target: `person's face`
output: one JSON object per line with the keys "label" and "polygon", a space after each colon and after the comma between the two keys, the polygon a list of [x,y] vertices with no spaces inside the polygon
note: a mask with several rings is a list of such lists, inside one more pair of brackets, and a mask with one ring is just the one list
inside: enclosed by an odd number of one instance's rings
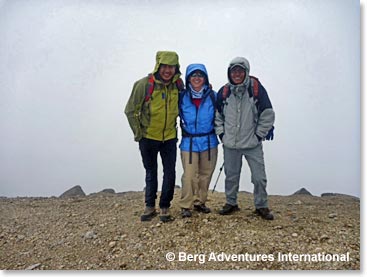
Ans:
{"label": "person's face", "polygon": [[176,66],[175,65],[171,65],[161,64],[159,68],[159,74],[162,79],[165,83],[169,83],[172,79],[175,74],[176,68]]}
{"label": "person's face", "polygon": [[195,91],[200,91],[204,84],[205,80],[205,76],[202,72],[198,71],[196,71],[190,76],[190,80],[189,80],[192,87]]}
{"label": "person's face", "polygon": [[244,81],[246,76],[246,72],[245,71],[242,67],[238,66],[235,66],[234,68],[230,70],[230,76],[231,80],[235,85],[242,84]]}

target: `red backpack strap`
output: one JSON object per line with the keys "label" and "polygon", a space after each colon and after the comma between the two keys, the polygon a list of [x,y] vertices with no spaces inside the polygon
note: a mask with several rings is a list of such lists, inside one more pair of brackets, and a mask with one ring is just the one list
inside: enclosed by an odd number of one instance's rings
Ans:
{"label": "red backpack strap", "polygon": [[179,92],[183,90],[184,90],[184,84],[182,79],[180,78],[175,82],[176,84],[176,86]]}
{"label": "red backpack strap", "polygon": [[227,84],[223,87],[222,98],[224,101],[229,95],[230,91],[229,84]]}
{"label": "red backpack strap", "polygon": [[[145,95],[145,102],[148,102],[150,99],[153,93],[154,89],[154,79],[153,74],[149,74],[148,77],[148,84],[147,89]],[[184,89],[184,84],[181,78],[179,78],[175,83],[176,85],[178,90],[181,91]]]}
{"label": "red backpack strap", "polygon": [[258,98],[259,94],[259,82],[258,78],[254,77],[255,76],[250,76],[251,81],[252,85],[253,95],[254,98]]}
{"label": "red backpack strap", "polygon": [[154,89],[154,79],[153,74],[149,74],[148,77],[148,84],[147,89],[145,95],[145,102],[148,102],[150,99],[153,93]]}
{"label": "red backpack strap", "polygon": [[227,98],[228,98],[231,92],[230,89],[229,84],[225,84],[227,85],[224,85],[222,91],[217,94],[217,109],[219,113],[223,115],[223,109],[226,99]]}

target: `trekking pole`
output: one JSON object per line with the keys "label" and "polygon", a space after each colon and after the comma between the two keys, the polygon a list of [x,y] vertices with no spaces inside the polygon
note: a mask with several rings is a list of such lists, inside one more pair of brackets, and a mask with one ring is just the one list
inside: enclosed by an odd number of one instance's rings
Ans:
{"label": "trekking pole", "polygon": [[219,170],[220,170],[220,171],[216,180],[215,184],[213,188],[212,193],[214,193],[216,187],[220,176],[224,166],[224,161],[223,163]]}

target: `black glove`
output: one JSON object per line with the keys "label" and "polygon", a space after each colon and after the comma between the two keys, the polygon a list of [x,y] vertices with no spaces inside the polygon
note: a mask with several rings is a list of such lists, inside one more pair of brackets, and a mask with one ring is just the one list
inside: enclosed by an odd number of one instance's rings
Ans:
{"label": "black glove", "polygon": [[262,141],[264,139],[262,138],[256,134],[255,134],[258,140],[258,141]]}
{"label": "black glove", "polygon": [[272,127],[269,131],[265,138],[267,140],[273,140],[274,136],[274,131],[275,127],[273,125]]}
{"label": "black glove", "polygon": [[219,136],[221,142],[223,142],[223,139],[224,133],[221,133]]}

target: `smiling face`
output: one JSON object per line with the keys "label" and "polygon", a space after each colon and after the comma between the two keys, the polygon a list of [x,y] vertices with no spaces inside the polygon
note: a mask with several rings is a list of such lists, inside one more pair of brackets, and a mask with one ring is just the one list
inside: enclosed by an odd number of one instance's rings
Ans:
{"label": "smiling face", "polygon": [[165,84],[167,84],[171,81],[175,74],[176,70],[176,66],[174,65],[161,64],[158,72],[161,78]]}
{"label": "smiling face", "polygon": [[236,66],[230,70],[230,76],[231,80],[234,85],[238,85],[243,83],[245,79],[246,75],[245,69],[239,66]]}
{"label": "smiling face", "polygon": [[190,83],[193,89],[198,92],[201,90],[205,82],[205,76],[201,71],[197,70],[192,74],[190,76]]}

